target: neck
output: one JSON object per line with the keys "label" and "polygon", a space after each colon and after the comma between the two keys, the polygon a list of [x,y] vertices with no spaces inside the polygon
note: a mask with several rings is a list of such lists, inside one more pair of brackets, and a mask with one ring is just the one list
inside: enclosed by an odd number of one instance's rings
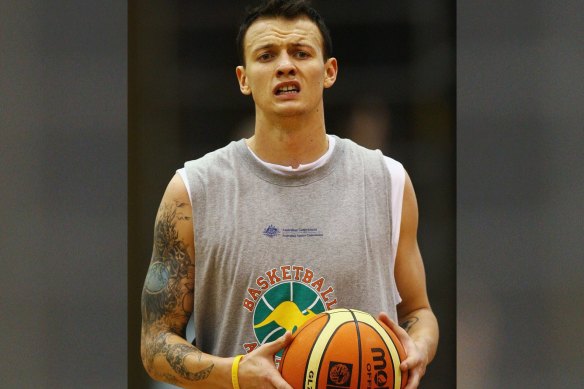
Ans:
{"label": "neck", "polygon": [[319,121],[311,124],[307,123],[300,123],[296,120],[287,119],[276,123],[272,122],[268,125],[263,125],[261,121],[256,120],[256,126],[254,135],[247,140],[247,144],[256,155],[265,162],[296,168],[301,164],[307,164],[315,161],[327,152],[328,148],[328,141],[325,128],[324,123]]}

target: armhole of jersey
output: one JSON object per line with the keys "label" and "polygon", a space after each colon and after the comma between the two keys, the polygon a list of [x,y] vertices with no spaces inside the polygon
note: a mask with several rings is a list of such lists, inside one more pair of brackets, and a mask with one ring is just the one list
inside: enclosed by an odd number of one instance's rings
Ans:
{"label": "armhole of jersey", "polygon": [[[196,346],[196,337],[194,321],[194,315],[191,315],[188,322],[186,326],[186,339],[192,339],[191,345]],[[191,204],[193,204],[190,185],[189,186],[188,182],[186,170],[184,167],[177,170],[176,173],[178,173],[182,180],[186,188]]]}
{"label": "armhole of jersey", "polygon": [[[384,156],[385,163],[388,169],[391,179],[391,206],[392,224],[393,226],[391,240],[393,250],[391,254],[392,258],[391,259],[394,267],[395,263],[400,234],[401,221],[403,201],[403,197],[405,185],[405,169],[401,163],[389,157]],[[395,294],[394,298],[397,305],[402,300],[397,287],[394,287]]]}
{"label": "armhole of jersey", "polygon": [[[405,181],[405,170],[402,164],[390,158],[385,156],[385,162],[390,174],[392,192],[391,190],[392,218],[392,225],[394,226],[391,237],[393,246],[396,248],[399,241],[401,219]],[[393,260],[395,260],[396,252],[393,252]]]}
{"label": "armhole of jersey", "polygon": [[191,189],[189,185],[188,186],[188,181],[186,171],[184,167],[182,168],[181,168],[176,171],[179,175],[183,181],[184,184],[187,190],[188,194],[191,203],[192,205],[192,200]]}

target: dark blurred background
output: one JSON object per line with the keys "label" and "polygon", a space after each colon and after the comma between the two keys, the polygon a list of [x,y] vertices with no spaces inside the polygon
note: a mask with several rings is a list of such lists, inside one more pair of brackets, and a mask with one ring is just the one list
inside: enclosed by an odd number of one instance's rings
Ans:
{"label": "dark blurred background", "polygon": [[462,1],[457,3],[457,335],[458,384],[462,388],[567,388],[583,386],[584,324],[584,133],[584,3],[580,1],[534,1],[528,2],[495,0],[490,2]]}
{"label": "dark blurred background", "polygon": [[[403,163],[415,184],[420,210],[419,240],[425,261],[431,303],[441,323],[441,347],[427,375],[426,388],[452,388],[455,384],[455,44],[455,2],[361,1],[313,1],[330,28],[333,41],[333,55],[339,60],[339,77],[333,88],[325,91],[325,115],[328,132],[352,139],[368,148],[377,148]],[[129,75],[130,79],[129,206],[129,374],[131,387],[138,387],[150,382],[139,360],[140,293],[151,253],[154,218],[165,187],[175,171],[188,160],[197,158],[230,142],[253,135],[254,105],[252,99],[240,94],[234,68],[239,64],[236,54],[235,37],[246,6],[258,2],[208,1],[179,0],[175,1],[148,0],[129,2]]]}
{"label": "dark blurred background", "polygon": [[113,388],[125,386],[127,379],[127,24],[127,6],[125,2],[109,0],[94,2],[24,0],[26,1],[0,1],[0,388]]}
{"label": "dark blurred background", "polygon": [[[583,381],[584,315],[584,269],[582,242],[584,211],[583,43],[584,9],[580,0],[465,2],[456,4],[456,148],[441,158],[444,139],[454,136],[451,108],[437,109],[429,126],[408,108],[421,101],[412,95],[443,89],[439,85],[452,79],[429,76],[435,69],[420,69],[448,50],[439,50],[440,42],[451,42],[452,20],[436,16],[451,13],[452,5],[431,2],[349,2],[316,1],[331,26],[341,62],[340,82],[326,94],[329,129],[348,137],[350,111],[338,110],[346,90],[360,90],[381,97],[382,103],[362,104],[368,113],[354,116],[363,128],[391,128],[380,141],[386,153],[405,163],[417,186],[422,218],[420,238],[429,274],[432,300],[442,324],[456,308],[456,375],[452,361],[453,335],[443,334],[438,359],[426,376],[423,387],[486,388],[580,387]],[[87,2],[26,0],[0,3],[0,281],[0,387],[79,388],[146,388],[147,382],[137,362],[137,298],[149,255],[154,213],[168,179],[182,162],[215,148],[225,129],[215,123],[185,135],[184,124],[217,119],[196,116],[193,110],[211,110],[224,99],[248,113],[252,105],[238,94],[231,64],[215,86],[226,96],[198,98],[193,93],[208,81],[193,70],[188,84],[183,77],[194,67],[183,54],[192,16],[203,29],[234,28],[216,13],[235,22],[239,10],[198,2]],[[408,60],[418,64],[405,79],[398,65],[385,72],[375,59],[404,54],[403,45],[362,55],[378,67],[369,72],[350,73],[359,68],[351,54],[343,60],[341,41],[363,32],[357,24],[384,24],[396,35],[394,16],[405,25],[426,25],[412,46],[413,29],[409,28],[407,48],[428,43],[428,61]],[[456,306],[434,279],[453,270],[435,271],[435,266],[451,267],[451,226],[445,224],[444,231],[432,232],[440,216],[424,192],[429,185],[424,159],[452,162],[456,151]],[[220,55],[232,55],[232,45],[211,34],[217,45],[226,44]],[[392,88],[368,88],[376,74]],[[443,177],[454,174],[447,164],[432,166]],[[429,191],[450,191],[447,178]],[[158,169],[145,171],[146,163],[144,159],[158,160]],[[440,135],[421,143],[425,129]],[[221,72],[219,66],[200,66],[208,71]],[[186,11],[195,3],[199,11]],[[448,200],[443,214],[450,214]]]}

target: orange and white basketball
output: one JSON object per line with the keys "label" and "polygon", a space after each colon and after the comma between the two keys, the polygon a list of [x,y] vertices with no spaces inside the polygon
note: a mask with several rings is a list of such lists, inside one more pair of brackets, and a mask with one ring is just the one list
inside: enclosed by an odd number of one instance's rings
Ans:
{"label": "orange and white basketball", "polygon": [[294,333],[292,342],[285,350],[279,365],[279,369],[284,379],[295,389],[348,389],[368,388],[401,389],[407,384],[407,374],[400,372],[399,365],[406,355],[403,347],[396,335],[385,325],[368,313],[352,309],[334,309],[317,315],[306,322]]}

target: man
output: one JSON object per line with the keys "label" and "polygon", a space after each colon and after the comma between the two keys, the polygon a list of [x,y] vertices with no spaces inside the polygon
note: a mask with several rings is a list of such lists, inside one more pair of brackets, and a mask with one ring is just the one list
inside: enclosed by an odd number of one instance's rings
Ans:
{"label": "man", "polygon": [[[238,38],[242,65],[235,69],[241,92],[254,98],[256,119],[254,135],[190,162],[173,177],[165,192],[156,218],[153,256],[143,290],[142,360],[152,378],[191,388],[290,388],[277,371],[273,361],[290,341],[291,333],[311,315],[336,307],[353,308],[375,313],[399,335],[408,355],[399,368],[409,371],[408,389],[416,388],[437,348],[438,326],[427,297],[423,264],[417,242],[417,203],[411,182],[400,163],[326,132],[323,107],[323,90],[334,85],[338,70],[337,60],[331,56],[332,47],[329,33],[319,14],[302,0],[270,0],[250,12],[242,24]],[[194,310],[196,339],[193,345],[185,340],[185,327]]]}

